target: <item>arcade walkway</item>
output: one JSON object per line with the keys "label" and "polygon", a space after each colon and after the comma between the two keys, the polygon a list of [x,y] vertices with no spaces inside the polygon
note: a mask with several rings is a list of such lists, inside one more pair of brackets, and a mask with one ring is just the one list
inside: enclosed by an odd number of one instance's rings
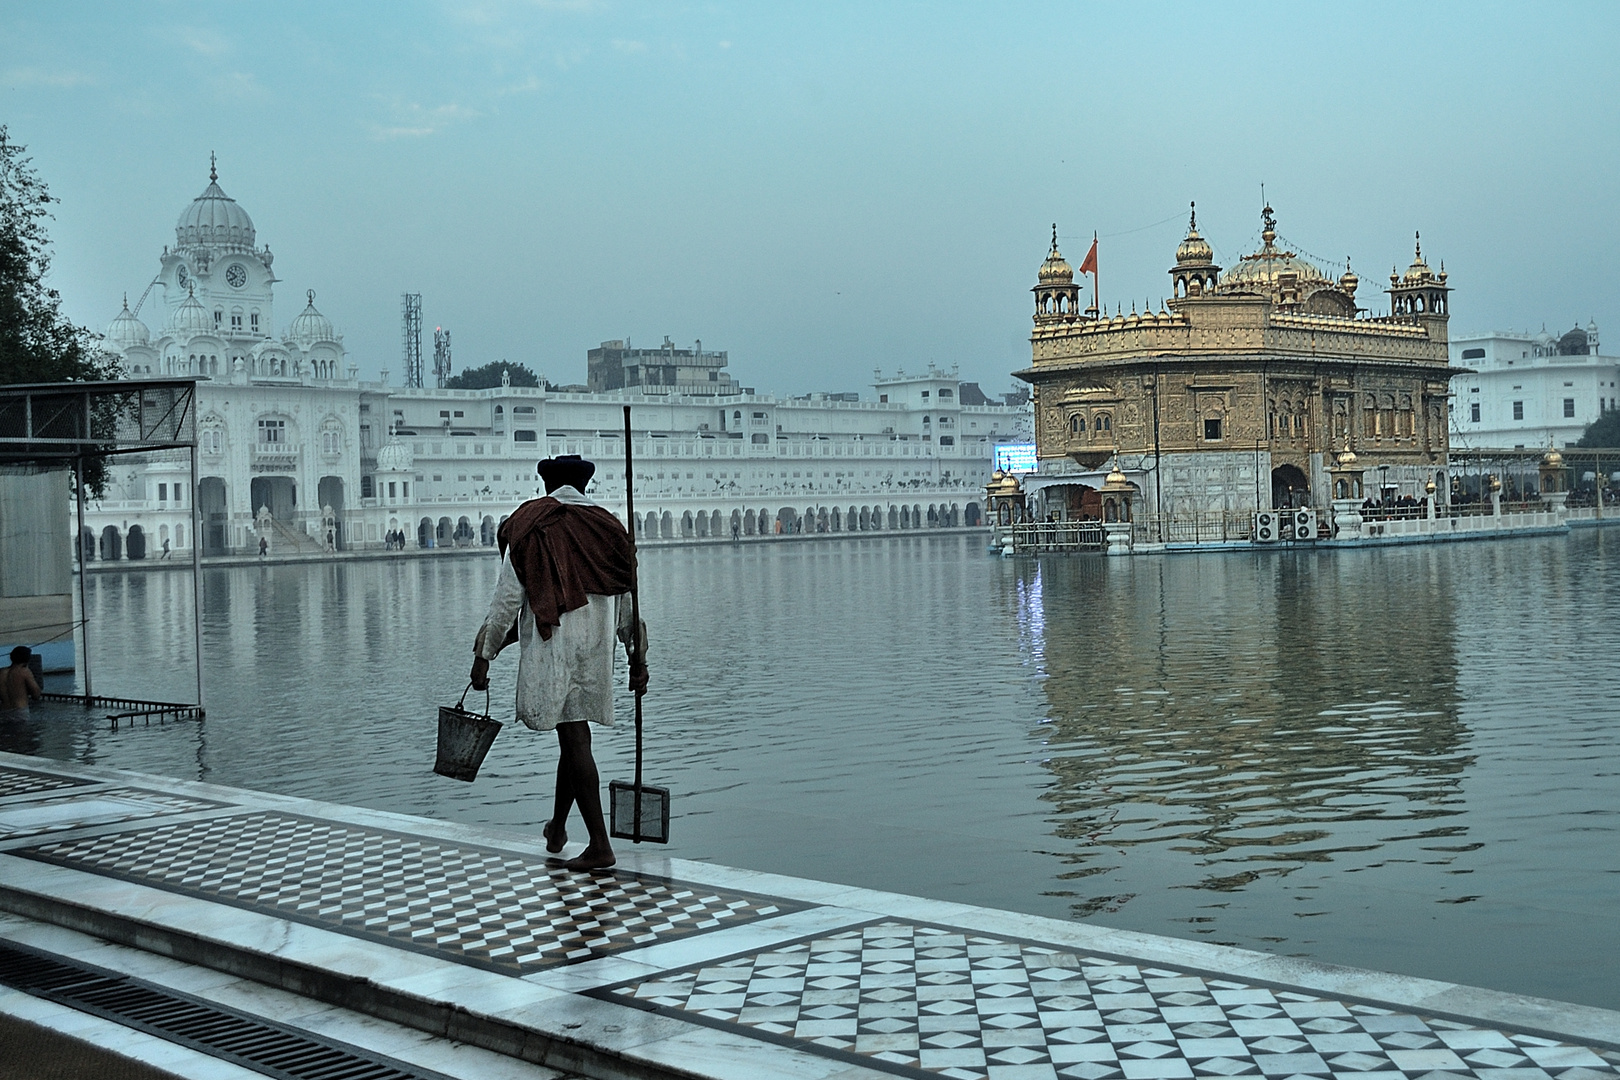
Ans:
{"label": "arcade walkway", "polygon": [[[600,874],[571,873],[549,863],[537,838],[254,792],[0,754],[0,910],[0,1012],[34,1020],[92,1013],[103,1046],[175,1043],[190,1057],[162,1059],[176,1075],[717,1077],[1165,1080],[1240,1077],[1394,1080],[1620,1080],[1620,1013],[1196,943],[666,858],[622,844],[620,868]],[[91,975],[26,976],[25,972],[88,964],[104,979],[274,1027],[283,1042],[328,1046],[375,1066],[299,1072],[291,1050],[273,1072],[244,1058],[246,1041],[209,1044],[212,1020],[181,1029],[117,1008],[135,991],[76,991]]]}

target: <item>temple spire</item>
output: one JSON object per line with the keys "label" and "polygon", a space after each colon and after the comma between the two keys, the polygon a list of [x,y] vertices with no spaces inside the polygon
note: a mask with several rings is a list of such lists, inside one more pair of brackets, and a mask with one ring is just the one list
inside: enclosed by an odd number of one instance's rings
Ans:
{"label": "temple spire", "polygon": [[210,157],[210,182],[217,182],[218,175],[217,172],[217,163],[215,154],[211,150]]}

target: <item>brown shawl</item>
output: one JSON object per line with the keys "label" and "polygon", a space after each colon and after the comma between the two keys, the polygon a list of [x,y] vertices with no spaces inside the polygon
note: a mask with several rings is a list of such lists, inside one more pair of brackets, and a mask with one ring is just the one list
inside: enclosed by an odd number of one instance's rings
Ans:
{"label": "brown shawl", "polygon": [[504,555],[510,546],[513,567],[526,592],[541,638],[548,641],[564,613],[586,606],[589,595],[614,596],[630,591],[635,579],[635,555],[627,532],[615,516],[604,507],[564,504],[549,496],[526,501],[497,529],[497,542]]}

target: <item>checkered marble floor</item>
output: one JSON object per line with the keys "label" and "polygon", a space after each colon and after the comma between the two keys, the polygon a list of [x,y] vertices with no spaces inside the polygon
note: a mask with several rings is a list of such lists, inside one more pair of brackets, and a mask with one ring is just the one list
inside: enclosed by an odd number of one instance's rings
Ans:
{"label": "checkered marble floor", "polygon": [[56,775],[0,766],[0,798],[28,795],[94,784],[98,782],[84,778]]}
{"label": "checkered marble floor", "polygon": [[80,788],[74,792],[0,801],[0,840],[8,840],[89,826],[110,824],[200,810],[216,809],[228,804],[121,786]]}
{"label": "checkered marble floor", "polygon": [[1620,1055],[1533,1037],[1105,957],[1079,954],[1048,945],[933,925],[886,921],[791,942],[768,951],[662,973],[649,980],[618,984],[591,992],[596,996],[909,1076],[994,1080],[1178,1080],[1243,1076],[1399,1080],[1616,1080]]}
{"label": "checkered marble floor", "polygon": [[574,962],[805,909],[812,905],[619,871],[577,873],[545,861],[487,847],[457,844],[292,814],[254,811],[14,849],[10,853],[261,911],[475,965],[519,974],[550,965]]}

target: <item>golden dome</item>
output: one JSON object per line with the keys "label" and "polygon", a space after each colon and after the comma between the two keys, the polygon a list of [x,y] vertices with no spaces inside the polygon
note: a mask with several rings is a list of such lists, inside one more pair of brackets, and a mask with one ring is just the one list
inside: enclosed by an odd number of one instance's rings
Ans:
{"label": "golden dome", "polygon": [[1051,247],[1047,257],[1040,267],[1038,278],[1041,285],[1068,285],[1073,283],[1074,276],[1072,269],[1059,252],[1057,240],[1056,227],[1054,222]]}
{"label": "golden dome", "polygon": [[1010,495],[1017,494],[1021,489],[1020,483],[1014,474],[996,469],[986,487],[987,495]]}
{"label": "golden dome", "polygon": [[1353,296],[1359,285],[1359,278],[1350,267],[1350,261],[1347,255],[1345,273],[1339,277],[1338,285],[1341,290]]}
{"label": "golden dome", "polygon": [[1350,448],[1347,441],[1344,449],[1335,455],[1335,461],[1339,469],[1346,470],[1355,466],[1358,460],[1357,456]]}
{"label": "golden dome", "polygon": [[1543,455],[1541,462],[1542,468],[1555,469],[1562,468],[1564,463],[1563,455],[1555,448],[1549,447],[1547,453]]}
{"label": "golden dome", "polygon": [[1402,279],[1402,284],[1417,284],[1428,281],[1434,280],[1434,275],[1422,256],[1420,234],[1415,233],[1415,258]]}
{"label": "golden dome", "polygon": [[1121,470],[1116,462],[1106,479],[1102,489],[1105,492],[1127,492],[1131,491],[1131,486],[1125,475]]}
{"label": "golden dome", "polygon": [[1435,493],[1436,489],[1435,481],[1431,478],[1425,483],[1425,490],[1427,494],[1432,495]]}
{"label": "golden dome", "polygon": [[1275,247],[1275,222],[1272,209],[1268,204],[1263,211],[1263,245],[1260,251],[1241,256],[1239,264],[1221,274],[1217,288],[1220,292],[1266,292],[1275,296],[1279,290],[1279,278],[1284,274],[1294,274],[1301,298],[1319,287],[1333,287],[1335,283],[1319,269],[1290,251]]}
{"label": "golden dome", "polygon": [[1213,260],[1213,249],[1201,236],[1196,227],[1196,213],[1195,204],[1193,202],[1187,235],[1177,248],[1176,257],[1178,264],[1210,264]]}

